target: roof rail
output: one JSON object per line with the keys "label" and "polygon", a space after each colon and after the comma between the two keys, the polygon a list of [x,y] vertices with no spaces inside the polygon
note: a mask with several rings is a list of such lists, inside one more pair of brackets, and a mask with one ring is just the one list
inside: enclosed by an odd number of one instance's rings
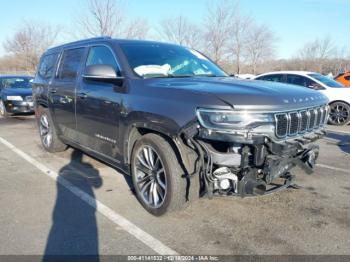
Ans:
{"label": "roof rail", "polygon": [[109,36],[103,36],[99,37],[96,37],[80,40],[68,43],[54,47],[48,49],[47,51],[52,50],[59,48],[62,48],[66,46],[71,45],[87,43],[91,41],[104,40],[108,40],[113,39]]}

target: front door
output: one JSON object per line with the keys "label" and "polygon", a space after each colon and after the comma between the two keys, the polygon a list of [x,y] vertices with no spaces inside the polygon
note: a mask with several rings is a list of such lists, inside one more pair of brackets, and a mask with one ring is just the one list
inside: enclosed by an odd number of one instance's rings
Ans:
{"label": "front door", "polygon": [[[122,94],[118,92],[114,84],[106,82],[87,80],[82,77],[77,88],[77,101],[76,105],[77,129],[79,134],[80,144],[89,148],[96,152],[104,155],[115,160],[119,159],[121,154],[118,147],[120,107],[121,105]],[[116,59],[111,49],[106,46],[92,46],[89,50],[85,65],[84,67],[92,65],[101,64],[111,65],[115,68],[116,72],[120,72]]]}
{"label": "front door", "polygon": [[76,97],[75,96],[77,80],[86,48],[77,48],[73,49],[70,49],[63,51],[56,77],[53,80],[49,88],[49,100],[51,112],[58,134],[68,139],[75,141],[77,140],[75,110]]}

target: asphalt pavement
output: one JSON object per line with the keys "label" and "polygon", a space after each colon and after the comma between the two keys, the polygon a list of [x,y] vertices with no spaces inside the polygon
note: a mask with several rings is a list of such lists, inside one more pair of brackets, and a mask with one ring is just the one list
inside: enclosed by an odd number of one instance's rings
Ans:
{"label": "asphalt pavement", "polygon": [[27,117],[0,118],[0,255],[87,254],[112,255],[150,254],[213,255],[306,255],[304,254],[350,255],[350,126],[342,127],[329,127],[330,131],[327,137],[319,142],[321,149],[319,161],[314,174],[310,176],[297,169],[293,170],[299,189],[288,189],[269,196],[249,198],[215,198],[211,200],[204,198],[192,203],[186,209],[157,218],[147,213],[137,201],[130,186],[130,178],[120,173],[115,169],[74,149],[70,149],[63,153],[51,154],[44,151],[41,146],[34,117]]}

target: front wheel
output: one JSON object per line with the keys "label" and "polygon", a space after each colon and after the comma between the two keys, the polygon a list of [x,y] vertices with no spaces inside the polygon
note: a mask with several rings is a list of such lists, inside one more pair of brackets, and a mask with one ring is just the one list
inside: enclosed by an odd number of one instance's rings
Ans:
{"label": "front wheel", "polygon": [[339,126],[346,125],[349,123],[350,123],[350,106],[347,104],[343,102],[336,102],[331,104],[330,105],[329,122],[330,124]]}
{"label": "front wheel", "polygon": [[186,180],[183,176],[184,173],[179,163],[174,151],[171,146],[163,137],[153,134],[147,134],[137,141],[132,154],[131,163],[132,179],[136,195],[139,201],[147,211],[156,216],[161,216],[167,212],[180,209],[185,205],[186,199]]}

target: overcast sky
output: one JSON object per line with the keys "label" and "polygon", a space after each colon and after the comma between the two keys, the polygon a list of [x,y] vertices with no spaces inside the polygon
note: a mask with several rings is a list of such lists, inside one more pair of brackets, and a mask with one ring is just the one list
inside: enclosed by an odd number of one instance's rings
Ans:
{"label": "overcast sky", "polygon": [[[350,36],[349,32],[350,24],[350,0],[295,0],[291,1],[285,0],[240,0],[241,12],[251,15],[257,22],[267,24],[274,32],[279,39],[278,46],[278,56],[282,58],[287,58],[293,55],[304,43],[317,37],[331,36],[336,44],[341,47],[346,46],[350,48]],[[48,22],[51,24],[59,24],[68,29],[73,27],[72,21],[74,16],[86,2],[85,0],[12,0],[8,1],[1,1],[0,32],[0,43],[12,35],[24,19],[40,22]],[[205,0],[130,0],[128,6],[128,14],[132,17],[143,17],[149,20],[150,26],[154,28],[162,19],[176,15],[182,14],[188,17],[194,22],[202,23],[201,22],[206,12],[207,5]],[[0,54],[4,54],[1,43]],[[70,37],[65,36],[62,42]]]}

